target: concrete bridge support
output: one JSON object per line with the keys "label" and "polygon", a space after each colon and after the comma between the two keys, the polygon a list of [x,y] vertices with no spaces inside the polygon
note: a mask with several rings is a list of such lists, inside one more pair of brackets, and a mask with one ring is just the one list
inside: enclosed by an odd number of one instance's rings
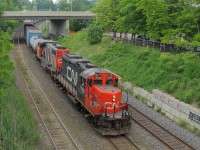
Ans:
{"label": "concrete bridge support", "polygon": [[56,19],[52,19],[50,20],[49,21],[49,33],[52,33],[58,35],[66,35],[67,33],[68,31],[69,33],[69,20]]}

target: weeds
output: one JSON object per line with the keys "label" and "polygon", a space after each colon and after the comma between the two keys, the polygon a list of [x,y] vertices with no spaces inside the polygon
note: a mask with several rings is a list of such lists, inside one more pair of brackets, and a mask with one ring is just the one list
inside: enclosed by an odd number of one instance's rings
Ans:
{"label": "weeds", "polygon": [[157,107],[156,110],[159,114],[161,112],[161,108],[159,107]]}
{"label": "weeds", "polygon": [[188,123],[187,122],[187,121],[183,119],[179,119],[179,125],[183,127],[186,127]]}

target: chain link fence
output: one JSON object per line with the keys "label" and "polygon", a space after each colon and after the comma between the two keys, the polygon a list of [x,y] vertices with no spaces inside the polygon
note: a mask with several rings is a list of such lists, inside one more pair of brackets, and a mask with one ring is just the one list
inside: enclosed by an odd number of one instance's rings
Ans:
{"label": "chain link fence", "polygon": [[155,49],[159,49],[162,52],[179,53],[183,52],[194,51],[194,48],[189,48],[182,46],[177,46],[176,44],[168,43],[162,43],[159,41],[152,41],[148,39],[143,38],[145,37],[139,36],[135,37],[130,34],[125,34],[115,33],[117,34],[109,33],[105,33],[110,35],[114,35],[117,37],[113,38],[114,42],[119,43],[124,42],[122,43],[127,43],[139,46]]}

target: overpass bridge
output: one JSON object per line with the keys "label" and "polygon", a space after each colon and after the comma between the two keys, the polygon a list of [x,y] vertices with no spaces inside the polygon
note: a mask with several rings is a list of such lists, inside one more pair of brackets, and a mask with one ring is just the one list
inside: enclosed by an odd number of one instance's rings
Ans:
{"label": "overpass bridge", "polygon": [[94,13],[87,11],[5,11],[1,19],[8,20],[14,20],[18,19],[23,20],[27,20],[27,19],[31,20],[38,19],[36,20],[47,19],[63,19],[67,20],[74,19],[85,19],[83,20],[90,19],[94,19],[96,18]]}
{"label": "overpass bridge", "polygon": [[96,19],[96,17],[94,13],[87,11],[5,11],[2,17],[0,20],[49,20],[49,30],[51,33],[58,34],[62,34],[67,32],[68,30],[69,32],[69,20],[79,19],[80,20],[92,20]]}

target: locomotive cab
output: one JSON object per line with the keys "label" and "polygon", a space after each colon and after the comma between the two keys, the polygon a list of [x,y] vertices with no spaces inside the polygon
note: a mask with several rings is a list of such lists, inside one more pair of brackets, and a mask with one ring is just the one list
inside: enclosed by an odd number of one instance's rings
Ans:
{"label": "locomotive cab", "polygon": [[88,77],[87,80],[86,95],[90,95],[85,99],[85,104],[88,108],[94,115],[94,122],[96,121],[98,131],[103,135],[116,135],[125,134],[129,131],[130,127],[130,121],[128,109],[128,104],[122,100],[122,92],[118,87],[118,77],[115,75],[107,71],[102,69],[97,68],[92,70],[88,70],[88,74],[92,75]]}

